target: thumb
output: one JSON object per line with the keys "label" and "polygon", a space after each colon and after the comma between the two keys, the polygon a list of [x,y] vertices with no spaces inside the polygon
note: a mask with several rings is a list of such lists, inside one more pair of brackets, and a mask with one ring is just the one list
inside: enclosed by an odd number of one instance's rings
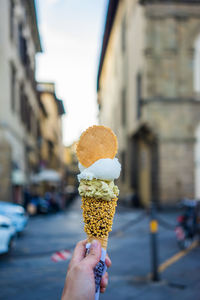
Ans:
{"label": "thumb", "polygon": [[89,253],[84,260],[85,262],[85,263],[89,264],[92,268],[94,268],[100,260],[101,256],[101,245],[99,241],[95,240],[93,240],[91,244]]}

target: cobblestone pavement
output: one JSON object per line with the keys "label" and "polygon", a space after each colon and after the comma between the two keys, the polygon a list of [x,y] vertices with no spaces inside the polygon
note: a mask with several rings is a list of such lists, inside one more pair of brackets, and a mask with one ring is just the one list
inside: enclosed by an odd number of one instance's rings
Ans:
{"label": "cobblestone pavement", "polygon": [[[168,267],[161,275],[161,280],[158,284],[150,282],[147,277],[151,270],[150,244],[148,224],[148,218],[139,217],[143,212],[130,209],[120,209],[116,214],[113,229],[113,233],[109,240],[108,251],[112,261],[112,266],[109,272],[109,285],[105,294],[100,297],[101,300],[127,300],[131,299],[146,300],[160,300],[187,299],[200,300],[200,248],[196,248],[176,262]],[[42,300],[46,299],[51,300],[55,300],[60,299],[61,294],[64,283],[68,261],[54,263],[51,259],[51,255],[56,251],[67,249],[72,250],[77,241],[85,238],[82,221],[79,200],[68,211],[54,215],[44,216],[38,216],[30,219],[27,227],[22,236],[18,238],[16,245],[11,254],[0,256],[0,299],[5,300]],[[159,231],[159,262],[162,263],[174,255],[179,252],[173,231],[160,226]],[[176,213],[161,213],[162,218],[173,224],[175,223]],[[135,225],[133,220],[138,218],[142,220]]]}

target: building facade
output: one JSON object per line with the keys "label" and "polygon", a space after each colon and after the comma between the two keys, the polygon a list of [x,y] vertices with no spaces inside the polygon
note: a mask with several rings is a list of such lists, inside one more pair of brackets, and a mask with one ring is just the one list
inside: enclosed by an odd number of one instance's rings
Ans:
{"label": "building facade", "polygon": [[2,0],[0,3],[1,16],[0,21],[0,86],[1,90],[0,95],[0,200],[9,201],[22,202],[22,194],[21,187],[28,182],[30,173],[37,171],[39,157],[38,148],[39,120],[39,110],[40,112],[39,97],[36,89],[35,76],[35,54],[41,51],[40,39],[38,31],[35,5],[33,0],[24,1],[20,0]]}
{"label": "building facade", "polygon": [[74,142],[71,146],[67,146],[64,148],[64,152],[65,170],[65,175],[66,181],[65,183],[67,187],[72,187],[72,186],[77,188],[78,187],[78,183],[77,176],[79,174],[78,161],[76,153],[76,148],[77,142]]}
{"label": "building facade", "polygon": [[97,87],[98,91],[98,100],[100,108],[100,122],[113,128],[119,138],[119,157],[122,163],[122,172],[119,183],[122,197],[134,200],[147,207],[151,201],[156,201],[162,205],[172,205],[178,200],[185,197],[191,198],[196,197],[200,198],[200,111],[200,1],[194,0],[176,0],[172,1],[164,0],[156,0],[140,1],[124,0],[118,1],[110,0],[109,3],[99,67]]}
{"label": "building facade", "polygon": [[63,175],[64,167],[64,148],[62,140],[62,120],[61,118],[65,111],[62,100],[58,99],[55,92],[55,84],[50,82],[44,83],[38,83],[37,86],[38,94],[39,92],[42,107],[41,111],[40,124],[40,168],[54,169],[59,172]]}

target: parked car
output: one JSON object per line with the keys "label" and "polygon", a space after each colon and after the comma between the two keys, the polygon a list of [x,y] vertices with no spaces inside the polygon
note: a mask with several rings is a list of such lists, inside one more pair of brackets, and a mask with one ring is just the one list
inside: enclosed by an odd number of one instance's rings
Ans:
{"label": "parked car", "polygon": [[27,224],[28,218],[28,216],[27,216],[24,208],[20,205],[7,202],[0,201],[0,214],[5,216],[9,218],[11,221],[17,233],[18,233],[22,232]]}
{"label": "parked car", "polygon": [[0,254],[6,253],[6,252],[10,251],[13,245],[13,243],[16,233],[14,226],[12,224],[11,220],[7,217],[3,215],[0,215]]}

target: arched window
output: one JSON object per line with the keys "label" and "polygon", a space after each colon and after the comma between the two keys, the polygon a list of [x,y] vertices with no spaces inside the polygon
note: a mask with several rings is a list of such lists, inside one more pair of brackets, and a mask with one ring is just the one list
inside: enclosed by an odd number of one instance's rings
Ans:
{"label": "arched window", "polygon": [[198,38],[197,38],[194,47],[195,45],[194,62],[194,91],[198,93],[200,93],[200,36],[199,34]]}

